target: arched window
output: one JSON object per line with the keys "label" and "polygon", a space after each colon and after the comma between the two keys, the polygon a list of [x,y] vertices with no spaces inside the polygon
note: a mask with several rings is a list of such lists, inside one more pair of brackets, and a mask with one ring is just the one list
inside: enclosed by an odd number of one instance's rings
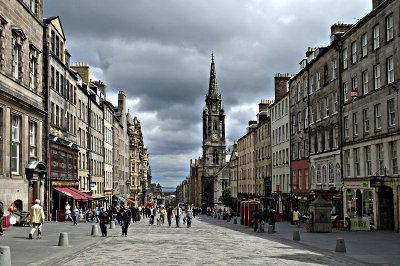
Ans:
{"label": "arched window", "polygon": [[315,169],[313,165],[311,168],[310,175],[311,173],[311,180],[312,184],[315,184],[316,183],[315,174]]}
{"label": "arched window", "polygon": [[336,166],[336,182],[340,182],[341,180],[341,168],[339,163],[337,163]]}
{"label": "arched window", "polygon": [[323,183],[326,184],[328,183],[327,176],[327,170],[325,164],[322,169]]}
{"label": "arched window", "polygon": [[333,184],[335,179],[334,178],[334,168],[332,163],[330,163],[329,166],[329,183],[332,184]]}
{"label": "arched window", "polygon": [[317,165],[317,169],[316,176],[317,176],[316,179],[317,177],[317,182],[315,183],[321,183],[321,169],[320,165]]}

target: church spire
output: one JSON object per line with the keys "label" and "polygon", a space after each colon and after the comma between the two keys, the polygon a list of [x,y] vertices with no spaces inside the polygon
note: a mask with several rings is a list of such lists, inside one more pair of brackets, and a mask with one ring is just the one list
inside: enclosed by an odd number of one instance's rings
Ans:
{"label": "church spire", "polygon": [[216,76],[215,66],[214,59],[214,55],[212,51],[211,59],[212,57],[210,73],[209,90],[208,94],[210,95],[214,94],[218,94],[218,88]]}

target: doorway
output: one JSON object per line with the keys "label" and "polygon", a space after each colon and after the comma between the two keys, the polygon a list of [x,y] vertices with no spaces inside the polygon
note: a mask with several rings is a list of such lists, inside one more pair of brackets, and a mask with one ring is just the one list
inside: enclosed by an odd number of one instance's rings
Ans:
{"label": "doorway", "polygon": [[393,189],[387,186],[383,186],[385,187],[380,188],[378,192],[379,208],[379,229],[382,230],[394,230],[394,211],[393,194]]}

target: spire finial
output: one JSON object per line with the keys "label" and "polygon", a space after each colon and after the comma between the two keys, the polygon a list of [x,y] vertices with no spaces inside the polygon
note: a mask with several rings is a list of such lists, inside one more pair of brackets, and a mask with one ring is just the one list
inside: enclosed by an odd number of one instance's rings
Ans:
{"label": "spire finial", "polygon": [[211,54],[212,62],[214,62],[214,55],[212,50],[212,56]]}

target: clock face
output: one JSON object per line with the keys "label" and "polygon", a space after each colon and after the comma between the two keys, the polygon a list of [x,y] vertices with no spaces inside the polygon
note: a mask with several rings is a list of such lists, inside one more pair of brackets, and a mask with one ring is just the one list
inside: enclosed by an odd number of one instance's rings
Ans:
{"label": "clock face", "polygon": [[213,139],[217,139],[217,134],[215,132],[212,136]]}

